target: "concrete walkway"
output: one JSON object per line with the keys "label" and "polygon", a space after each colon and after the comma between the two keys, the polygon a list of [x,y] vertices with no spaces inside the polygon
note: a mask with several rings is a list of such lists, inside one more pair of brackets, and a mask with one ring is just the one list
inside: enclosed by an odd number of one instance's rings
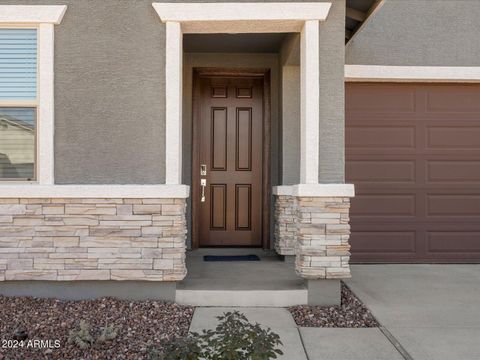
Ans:
{"label": "concrete walkway", "polygon": [[[281,359],[296,360],[475,360],[480,359],[480,265],[357,265],[352,267],[353,277],[347,283],[372,312],[382,325],[382,329],[298,328],[289,312],[283,308],[238,308],[249,320],[269,327],[279,334],[284,345],[282,349],[285,354]],[[195,311],[191,326],[192,331],[216,327],[217,321],[215,317],[236,308],[208,307],[198,307]],[[397,343],[397,349],[391,343]]]}
{"label": "concrete walkway", "polygon": [[480,265],[361,265],[352,267],[353,278],[346,283],[367,306],[383,326],[387,328],[414,360],[476,360],[480,358]]}
{"label": "concrete walkway", "polygon": [[399,360],[403,359],[392,345],[378,329],[344,329],[298,328],[288,310],[281,308],[244,308],[199,307],[195,311],[191,325],[190,331],[199,331],[203,329],[213,329],[217,324],[216,317],[228,311],[239,310],[252,322],[257,322],[271,329],[279,335],[284,346],[280,349],[285,353],[280,359],[289,360]]}

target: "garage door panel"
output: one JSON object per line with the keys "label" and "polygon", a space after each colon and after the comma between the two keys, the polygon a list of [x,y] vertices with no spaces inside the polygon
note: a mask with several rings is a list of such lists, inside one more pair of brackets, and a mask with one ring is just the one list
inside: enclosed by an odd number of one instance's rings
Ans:
{"label": "garage door panel", "polygon": [[405,149],[413,149],[415,146],[415,128],[412,126],[392,126],[388,127],[372,126],[351,126],[346,129],[346,140],[350,147],[350,148],[367,149],[390,149],[394,148]]}
{"label": "garage door panel", "polygon": [[454,126],[433,126],[427,128],[426,133],[427,138],[426,145],[426,149],[456,150],[460,149],[463,150],[480,151],[480,126],[466,126],[462,127]]}
{"label": "garage door panel", "polygon": [[352,251],[357,254],[386,253],[409,253],[414,254],[416,251],[416,233],[414,230],[410,231],[400,229],[397,231],[384,231],[380,230],[376,231],[371,230],[365,231],[357,230],[352,236]]}
{"label": "garage door panel", "polygon": [[427,232],[427,252],[432,255],[439,254],[457,253],[469,254],[475,257],[480,256],[480,230],[476,231],[469,231],[459,230],[457,231],[431,231]]}
{"label": "garage door panel", "polygon": [[404,113],[406,112],[415,113],[415,89],[406,87],[398,87],[387,85],[387,89],[392,95],[380,102],[376,100],[383,95],[384,89],[380,89],[376,86],[371,84],[358,84],[354,87],[351,87],[346,94],[346,98],[349,104],[348,111],[373,113],[384,112],[389,113],[396,112]]}
{"label": "garage door panel", "polygon": [[351,217],[367,217],[384,218],[393,217],[414,218],[416,214],[415,194],[365,194],[357,193],[356,197],[351,206]]}
{"label": "garage door panel", "polygon": [[427,217],[430,218],[446,217],[451,219],[460,217],[463,220],[480,220],[480,194],[426,194],[426,201]]}
{"label": "garage door panel", "polygon": [[358,184],[389,184],[394,183],[411,184],[415,183],[415,160],[383,160],[349,160],[346,166],[346,172],[351,180]]}
{"label": "garage door panel", "polygon": [[468,183],[480,184],[480,160],[426,160],[426,179],[427,183],[438,184],[438,183],[451,184],[455,185],[461,183],[461,184]]}
{"label": "garage door panel", "polygon": [[457,85],[459,86],[454,86],[432,87],[427,90],[426,103],[426,112],[432,112],[449,113],[453,112],[460,113],[480,113],[480,90],[478,87],[465,85],[466,86]]}
{"label": "garage door panel", "polygon": [[352,199],[351,214],[351,227],[352,261],[365,262],[480,262],[480,85],[438,84],[371,84],[347,84],[346,99],[346,180],[356,185],[356,197]]}

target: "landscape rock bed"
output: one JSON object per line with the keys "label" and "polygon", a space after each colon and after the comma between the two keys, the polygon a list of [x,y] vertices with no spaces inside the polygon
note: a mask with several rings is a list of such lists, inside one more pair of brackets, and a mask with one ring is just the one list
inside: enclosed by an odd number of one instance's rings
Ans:
{"label": "landscape rock bed", "polygon": [[370,311],[365,306],[346,285],[342,283],[341,294],[341,306],[322,307],[318,306],[309,306],[305,305],[292,307],[288,309],[294,318],[297,325],[303,327],[312,327],[365,328],[378,327],[379,325],[377,321]]}
{"label": "landscape rock bed", "polygon": [[[151,345],[159,349],[162,342],[173,337],[181,337],[187,334],[193,314],[195,308],[158,301],[122,301],[110,298],[81,301],[63,301],[52,299],[41,299],[22,297],[6,297],[0,296],[0,340],[8,340],[12,338],[16,330],[22,329],[27,331],[30,340],[61,340],[59,349],[4,348],[0,347],[0,359],[136,359],[149,359],[149,350]],[[99,337],[101,327],[112,324],[118,333],[117,337],[111,341],[100,344],[96,344],[90,348],[83,350],[72,344],[68,343],[69,332],[78,328],[81,320],[87,321],[91,328],[91,333],[94,338]]]}

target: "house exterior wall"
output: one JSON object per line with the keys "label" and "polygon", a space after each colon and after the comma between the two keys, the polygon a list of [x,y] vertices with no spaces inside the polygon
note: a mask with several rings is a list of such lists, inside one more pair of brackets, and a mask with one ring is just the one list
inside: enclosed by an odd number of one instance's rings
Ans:
{"label": "house exterior wall", "polygon": [[[134,2],[66,0],[67,12],[62,22],[55,30],[55,184],[163,184],[165,179],[165,25],[161,23],[150,1],[142,0]],[[77,198],[73,199],[49,198],[16,198],[0,199],[0,281],[33,280],[57,281],[114,280],[180,281],[185,275],[185,199]],[[320,80],[320,112],[319,183],[344,183],[343,120],[343,84],[345,0],[324,0],[333,3],[329,18],[319,24]],[[251,67],[271,67],[272,119],[271,163],[272,185],[279,184],[279,148],[291,145],[293,140],[279,144],[278,101],[279,72],[277,55],[272,58],[258,57],[230,59],[222,66],[241,66],[249,63]],[[311,279],[327,278],[326,267],[336,268],[337,263],[322,264],[322,269],[317,269],[318,259],[312,258],[312,251],[319,257],[327,256],[319,242],[306,254],[307,240],[300,249],[297,270],[299,275]],[[322,198],[297,198],[294,203],[314,202],[311,208],[301,205],[294,211],[303,219],[313,212],[322,211]],[[189,184],[190,126],[188,120],[184,125],[182,135],[187,139],[182,154],[186,157],[183,181]],[[297,226],[296,237],[303,239],[303,234],[325,236],[326,226],[316,222],[314,226]],[[216,66],[207,56],[186,66]],[[280,166],[284,169],[297,166],[293,156]],[[1,5],[19,5],[19,0],[0,0]],[[36,0],[24,0],[23,5],[37,4]],[[46,0],[41,4],[58,4],[58,0]],[[348,277],[348,263],[344,275]]]}
{"label": "house exterior wall", "polygon": [[360,32],[355,35],[346,47],[346,64],[361,65],[424,66],[480,66],[480,43],[477,37],[480,30],[480,23],[478,19],[480,12],[480,1],[473,0],[386,0],[382,7],[368,21]]}
{"label": "house exterior wall", "polygon": [[[152,7],[152,0],[129,1],[45,0],[42,5],[63,4],[69,6],[61,24],[55,28],[55,183],[60,184],[146,184],[163,183],[165,176],[165,48],[165,28]],[[0,0],[0,5],[39,5],[37,0]]]}
{"label": "house exterior wall", "polygon": [[[161,23],[152,6],[152,1],[119,2],[114,0],[95,2],[83,0],[67,0],[60,2],[69,8],[60,26],[55,27],[55,183],[60,184],[146,184],[165,183],[165,26]],[[320,182],[343,182],[343,134],[338,133],[343,131],[343,46],[337,46],[343,42],[345,0],[333,0],[333,5],[326,23],[320,24],[321,80],[326,92],[321,100],[321,136],[326,135],[339,139],[320,144],[321,162],[319,173]],[[39,5],[36,0],[0,0],[0,5]],[[44,0],[42,5],[58,4],[58,0]],[[292,164],[282,164],[287,169]],[[192,2],[213,2],[204,0]]]}

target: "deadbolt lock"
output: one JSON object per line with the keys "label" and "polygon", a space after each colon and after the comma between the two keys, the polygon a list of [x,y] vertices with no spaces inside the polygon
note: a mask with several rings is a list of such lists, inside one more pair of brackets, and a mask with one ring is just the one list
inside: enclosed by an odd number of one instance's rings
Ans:
{"label": "deadbolt lock", "polygon": [[200,175],[202,176],[206,176],[207,174],[207,166],[205,164],[201,164],[203,165],[200,165]]}

